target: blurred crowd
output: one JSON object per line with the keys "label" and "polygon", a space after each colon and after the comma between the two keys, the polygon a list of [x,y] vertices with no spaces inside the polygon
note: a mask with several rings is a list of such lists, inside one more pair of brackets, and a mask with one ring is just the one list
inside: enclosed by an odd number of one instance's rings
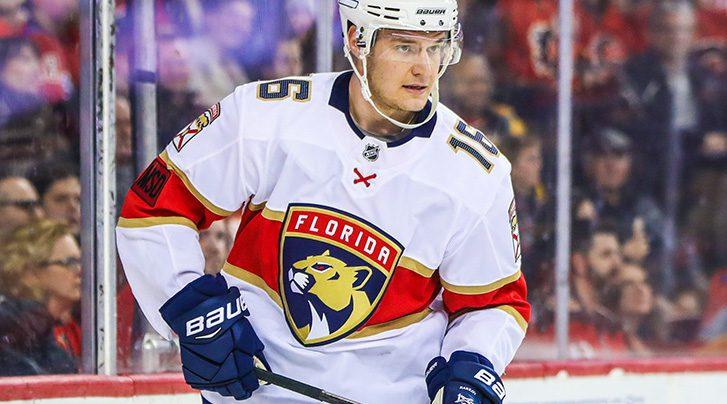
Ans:
{"label": "blurred crowd", "polygon": [[[727,3],[723,0],[580,0],[575,3],[574,37],[572,215],[570,271],[570,353],[575,358],[692,353],[727,353],[727,100]],[[78,372],[81,354],[80,283],[79,79],[79,2],[75,0],[0,0],[0,375]],[[459,0],[466,48],[461,62],[447,70],[442,88],[444,102],[470,124],[485,132],[511,160],[523,251],[523,271],[528,281],[533,317],[520,359],[552,358],[554,354],[554,278],[557,103],[558,21],[556,0]],[[185,125],[241,83],[315,72],[317,2],[313,0],[156,0],[155,7],[159,150]],[[122,200],[134,177],[133,92],[135,54],[133,0],[116,0],[116,58],[117,202]],[[146,329],[121,272],[118,285],[120,370],[140,370],[136,361],[146,341]],[[220,270],[241,219],[235,214],[199,234],[209,274]],[[349,69],[343,56],[337,16],[334,12],[334,70]]]}
{"label": "blurred crowd", "polygon": [[[581,0],[574,2],[573,45],[574,52],[571,215],[571,233],[569,327],[571,357],[583,358],[727,351],[727,221],[727,193],[724,186],[727,180],[727,2],[714,0]],[[519,0],[473,1],[459,1],[464,16],[465,56],[445,74],[445,101],[469,123],[484,131],[510,158],[522,239],[523,264],[534,314],[519,358],[552,358],[554,354],[554,267],[555,231],[559,230],[555,215],[558,53],[559,49],[558,2],[554,0]]]}

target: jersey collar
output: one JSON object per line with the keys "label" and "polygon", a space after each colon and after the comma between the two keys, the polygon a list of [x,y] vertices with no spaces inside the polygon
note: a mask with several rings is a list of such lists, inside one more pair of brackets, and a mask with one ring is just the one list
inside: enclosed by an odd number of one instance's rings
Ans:
{"label": "jersey collar", "polygon": [[[360,139],[364,139],[365,135],[361,131],[354,122],[350,114],[349,97],[349,84],[354,71],[349,70],[340,74],[335,80],[332,89],[329,101],[329,105],[339,110],[344,114],[349,125],[352,130]],[[386,143],[389,148],[395,147],[403,144],[416,137],[430,138],[437,121],[436,113],[427,123],[409,131],[407,135],[395,141]],[[427,117],[432,106],[431,102],[428,100],[426,106],[417,115],[415,121],[421,121]]]}

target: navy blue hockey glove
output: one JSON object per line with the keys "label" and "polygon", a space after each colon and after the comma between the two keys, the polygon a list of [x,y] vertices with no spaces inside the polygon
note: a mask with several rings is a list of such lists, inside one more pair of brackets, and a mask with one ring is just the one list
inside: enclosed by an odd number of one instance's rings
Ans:
{"label": "navy blue hockey glove", "polygon": [[205,275],[187,285],[160,308],[160,312],[165,321],[179,337],[184,378],[186,382],[195,389],[217,392],[224,396],[231,396],[238,400],[249,398],[254,390],[260,386],[254,371],[255,366],[270,368],[262,352],[264,347],[246,317],[249,313],[237,287],[229,288],[223,276]]}
{"label": "navy blue hockey glove", "polygon": [[504,384],[496,372],[491,362],[483,356],[475,353],[460,351],[454,351],[448,362],[441,356],[435,358],[429,363],[426,373],[426,382],[430,399],[433,404],[452,404],[457,403],[480,404],[501,404],[505,396]]}

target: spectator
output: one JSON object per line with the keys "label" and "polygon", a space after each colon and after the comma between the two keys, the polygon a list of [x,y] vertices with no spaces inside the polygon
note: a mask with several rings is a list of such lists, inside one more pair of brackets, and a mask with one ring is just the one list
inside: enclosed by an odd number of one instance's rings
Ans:
{"label": "spectator", "polygon": [[571,277],[573,295],[570,310],[571,319],[570,334],[576,357],[609,357],[626,353],[628,349],[628,341],[620,326],[617,318],[611,311],[604,299],[607,285],[619,272],[623,264],[620,244],[615,229],[607,224],[601,224],[585,241],[578,244],[577,251],[572,258],[573,271]]}
{"label": "spectator", "polygon": [[274,79],[291,76],[299,76],[303,74],[303,61],[301,44],[298,39],[292,38],[279,42],[277,45],[273,63],[267,71],[266,77],[269,79]]}
{"label": "spectator", "polygon": [[620,91],[623,65],[631,51],[627,46],[636,38],[643,35],[642,27],[629,19],[629,14],[625,10],[624,2],[593,0],[578,1],[578,22],[586,32],[585,42],[576,56],[574,88],[576,113],[576,124],[582,124],[585,131],[589,130],[592,125],[606,126],[611,124],[612,115],[622,106]]}
{"label": "spectator", "polygon": [[202,251],[205,258],[205,265],[204,272],[207,274],[216,274],[220,272],[224,264],[231,247],[231,241],[229,238],[226,222],[221,220],[213,223],[209,228],[201,232],[199,239]]}
{"label": "spectator", "polygon": [[711,276],[715,272],[727,267],[727,241],[727,215],[714,213],[727,211],[727,131],[712,131],[705,136],[701,151],[701,160],[693,179],[691,188],[695,202],[690,207],[683,233],[687,240],[693,240],[706,265],[707,276]]}
{"label": "spectator", "polygon": [[575,243],[576,250],[572,258],[572,272],[571,276],[573,287],[573,297],[580,311],[587,316],[592,316],[598,314],[608,316],[602,302],[602,294],[608,282],[617,272],[623,263],[623,257],[621,251],[621,246],[615,229],[608,224],[602,224],[589,235],[582,235],[585,239]]}
{"label": "spectator", "polygon": [[655,296],[651,287],[648,282],[646,271],[638,265],[626,263],[618,269],[609,283],[604,293],[604,304],[614,312],[618,317],[632,353],[643,355],[649,354],[652,350],[646,345],[654,340],[657,325],[655,313]]}
{"label": "spectator", "polygon": [[192,72],[189,62],[192,58],[188,40],[176,34],[170,34],[158,38],[158,67],[159,81],[157,89],[157,105],[164,107],[158,109],[158,148],[162,148],[168,144],[180,129],[196,118],[204,107],[200,107],[197,102],[197,95],[192,88],[191,76]]}
{"label": "spectator", "polygon": [[[0,262],[2,266],[0,273],[0,293],[12,299],[32,301],[42,306],[52,324],[52,332],[56,344],[66,350],[76,361],[80,358],[81,344],[80,328],[77,317],[81,295],[80,260],[80,250],[75,239],[67,226],[57,222],[41,219],[15,230],[0,248]],[[42,351],[51,347],[36,347]]]}
{"label": "spectator", "polygon": [[727,7],[723,0],[695,0],[694,2],[697,9],[698,35],[701,43],[718,43],[723,47],[727,45]]}
{"label": "spectator", "polygon": [[[250,81],[245,64],[239,59],[243,52],[242,48],[248,44],[251,39],[254,10],[248,1],[217,1],[209,3],[205,14],[205,32],[199,37],[189,39],[195,50],[195,57],[188,59],[192,65],[193,82],[191,85],[199,96],[198,103],[207,106],[214,104],[229,94],[231,89]],[[230,31],[222,32],[223,28]]]}
{"label": "spectator", "polygon": [[19,227],[25,226],[30,222],[43,216],[43,213],[37,191],[30,181],[25,178],[16,176],[5,176],[0,179],[0,239],[5,237]]}
{"label": "spectator", "polygon": [[118,95],[115,102],[116,124],[116,146],[117,200],[123,200],[135,177],[132,130],[131,109],[128,98],[122,95]]}
{"label": "spectator", "polygon": [[[57,19],[72,16],[73,12],[64,8],[63,4],[78,7],[78,1],[60,1],[36,0],[31,8],[26,0],[5,0],[0,5],[0,37],[5,38],[22,35],[30,40],[38,50],[41,74],[37,77],[41,85],[41,95],[48,101],[52,103],[68,100],[74,88],[68,59],[70,49],[64,49],[62,43],[68,44],[72,43],[67,36],[59,37],[56,32],[45,28],[55,25],[53,17]],[[78,29],[72,24],[64,25],[64,31]],[[56,15],[65,11],[66,15],[60,16]],[[76,63],[72,64],[77,68],[80,64]],[[76,34],[75,47],[78,43]],[[53,14],[46,12],[51,10]],[[78,56],[77,49],[75,55]]]}
{"label": "spectator", "polygon": [[54,81],[69,94],[74,82],[77,87],[80,80],[80,60],[79,9],[80,2],[76,0],[32,0],[32,16],[27,32],[39,46],[43,55],[42,59],[45,76],[49,83]]}
{"label": "spectator", "polygon": [[11,119],[25,113],[37,110],[45,103],[40,96],[40,69],[39,52],[31,41],[22,37],[0,38],[0,125],[4,125]]}
{"label": "spectator", "polygon": [[[282,25],[287,28],[286,35],[278,38],[278,45],[282,42],[286,42],[293,39],[297,40],[300,48],[300,54],[301,72],[310,73],[316,72],[318,50],[316,21],[317,17],[317,8],[314,0],[286,0],[285,5],[285,16]],[[343,36],[334,36],[332,45],[334,49],[342,47]],[[333,33],[340,29],[340,18],[334,18],[333,25]],[[334,52],[333,58],[335,63],[336,57],[342,57],[342,53]],[[276,63],[275,56],[271,64]],[[349,67],[348,62],[344,69]],[[335,11],[334,15],[339,15]]]}
{"label": "spectator", "polygon": [[71,153],[68,140],[61,134],[57,120],[50,106],[41,96],[39,55],[36,46],[29,40],[22,37],[0,38],[0,129],[0,161],[15,167],[16,172],[25,175],[29,169],[40,161],[56,156],[67,156]]}
{"label": "spectator", "polygon": [[41,305],[31,301],[11,298],[0,293],[0,350],[0,376],[16,376],[46,374],[72,373],[77,370],[73,359],[56,341],[52,331],[52,320],[48,314]]}
{"label": "spectator", "polygon": [[287,18],[289,31],[291,36],[298,38],[305,36],[315,25],[316,21],[316,6],[314,0],[285,0],[285,10]]}
{"label": "spectator", "polygon": [[[215,0],[207,3],[206,12],[205,35],[210,43],[217,47],[223,62],[236,64],[236,68],[249,74],[249,78],[254,80],[261,78],[261,70],[264,65],[269,64],[279,33],[266,37],[262,35],[253,35],[253,29],[256,25],[257,11],[254,4],[248,0]],[[270,15],[260,19],[265,25],[264,29],[274,29],[279,31],[282,24],[278,25],[279,21],[270,21]]]}
{"label": "spectator", "polygon": [[709,111],[723,106],[702,103],[698,97],[702,91],[690,53],[693,48],[695,37],[695,16],[693,7],[686,1],[673,2],[658,2],[648,18],[647,48],[644,52],[633,57],[625,65],[627,84],[625,92],[631,107],[631,114],[624,116],[623,126],[632,134],[638,136],[637,151],[640,156],[649,156],[642,167],[644,176],[640,181],[641,187],[663,202],[668,214],[675,209],[679,186],[687,160],[693,157],[692,151],[698,149],[699,140],[704,130],[704,117],[715,114]]}
{"label": "spectator", "polygon": [[462,31],[464,35],[464,46],[466,51],[478,53],[483,53],[490,60],[499,60],[498,54],[502,51],[501,47],[503,32],[501,11],[498,7],[497,0],[493,1],[467,0],[458,0],[459,16],[462,26]]}
{"label": "spectator", "polygon": [[498,145],[504,138],[523,136],[527,129],[523,121],[517,116],[512,108],[503,104],[495,103],[492,99],[495,86],[495,78],[487,61],[482,55],[465,53],[459,63],[451,67],[448,75],[443,76],[446,95],[453,108],[468,124],[481,130],[493,141]]}
{"label": "spectator", "polygon": [[677,346],[683,346],[694,343],[699,337],[699,326],[702,321],[705,309],[703,301],[705,297],[704,294],[690,288],[687,284],[676,293],[676,297],[671,301],[667,301],[659,300],[665,322],[661,334],[664,334],[662,338],[671,344]]}
{"label": "spectator", "polygon": [[636,180],[632,175],[632,142],[625,134],[613,129],[601,129],[592,138],[585,155],[588,184],[576,193],[574,231],[578,234],[587,234],[600,223],[605,221],[615,224],[619,235],[624,244],[624,255],[626,259],[634,262],[641,263],[650,256],[655,257],[654,253],[661,245],[663,218],[659,208],[650,196],[642,194],[640,186],[636,189]]}
{"label": "spectator", "polygon": [[[628,341],[616,317],[606,305],[603,299],[606,286],[619,271],[622,265],[622,260],[618,238],[614,229],[607,225],[602,225],[592,233],[575,243],[577,250],[572,256],[571,291],[569,334],[570,338],[569,355],[573,358],[591,358],[602,357],[606,358],[628,353]],[[520,355],[532,359],[545,359],[553,357],[555,333],[552,319],[556,307],[552,296],[543,303],[545,307],[535,311],[543,317],[528,328],[528,336],[525,340]]]}
{"label": "spectator", "polygon": [[[518,114],[528,121],[529,125],[542,130],[550,130],[555,118],[556,98],[556,77],[558,54],[557,0],[540,0],[533,2],[525,2],[518,0],[500,0],[497,4],[497,12],[501,15],[502,37],[499,49],[490,52],[499,59],[497,76],[500,80],[509,103],[514,106]],[[575,23],[575,42],[580,43],[581,27]]]}
{"label": "spectator", "polygon": [[38,191],[47,218],[66,224],[77,239],[80,239],[80,227],[81,213],[80,209],[81,187],[77,168],[72,164],[65,162],[51,162],[38,168],[32,178],[33,183]]}
{"label": "spectator", "polygon": [[0,37],[14,36],[20,34],[28,21],[30,15],[27,6],[27,0],[5,0],[0,3]]}

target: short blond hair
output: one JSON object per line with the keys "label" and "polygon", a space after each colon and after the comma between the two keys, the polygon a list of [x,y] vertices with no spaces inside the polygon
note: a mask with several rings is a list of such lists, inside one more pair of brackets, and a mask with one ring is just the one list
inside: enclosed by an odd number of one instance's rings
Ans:
{"label": "short blond hair", "polygon": [[27,285],[22,281],[24,275],[30,272],[36,273],[42,269],[51,256],[53,247],[58,240],[67,235],[73,235],[70,229],[66,224],[56,221],[45,219],[39,219],[17,229],[4,239],[0,246],[0,293],[16,298],[31,299],[37,301],[44,301],[46,296],[43,290]]}

